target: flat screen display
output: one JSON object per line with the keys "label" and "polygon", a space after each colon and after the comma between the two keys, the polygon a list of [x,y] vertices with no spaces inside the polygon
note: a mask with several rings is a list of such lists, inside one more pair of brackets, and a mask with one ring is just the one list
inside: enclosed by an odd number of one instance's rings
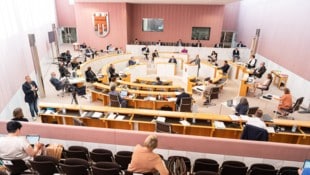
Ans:
{"label": "flat screen display", "polygon": [[210,38],[210,27],[192,27],[192,35],[191,39],[194,40],[209,40]]}
{"label": "flat screen display", "polygon": [[159,18],[143,18],[142,21],[142,31],[149,32],[163,32],[164,28],[164,20]]}

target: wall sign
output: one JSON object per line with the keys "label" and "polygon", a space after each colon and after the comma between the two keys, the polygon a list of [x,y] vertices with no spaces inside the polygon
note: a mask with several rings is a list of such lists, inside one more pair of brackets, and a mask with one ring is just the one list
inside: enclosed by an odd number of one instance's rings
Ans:
{"label": "wall sign", "polygon": [[107,36],[107,35],[109,32],[109,19],[108,12],[95,12],[93,15],[93,20],[94,30],[99,37],[103,37]]}

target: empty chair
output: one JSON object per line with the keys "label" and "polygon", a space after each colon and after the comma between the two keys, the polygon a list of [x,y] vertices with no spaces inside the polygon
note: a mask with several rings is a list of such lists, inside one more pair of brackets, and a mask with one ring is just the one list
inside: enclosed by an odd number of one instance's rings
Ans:
{"label": "empty chair", "polygon": [[247,167],[245,166],[235,166],[227,164],[221,167],[220,175],[246,175],[247,173]]}
{"label": "empty chair", "polygon": [[156,131],[156,132],[171,133],[172,133],[172,128],[170,123],[160,122],[161,121],[156,121],[156,127],[155,125]]}
{"label": "empty chair", "polygon": [[168,162],[172,160],[170,159],[180,158],[178,159],[183,159],[184,162],[186,166],[186,170],[187,172],[191,172],[191,162],[189,158],[182,156],[172,156],[168,157]]}
{"label": "empty chair", "polygon": [[241,135],[241,139],[246,140],[250,140],[263,141],[267,141],[269,140],[269,136],[267,130],[262,128],[257,127],[252,125],[247,124],[247,126],[246,124]]}
{"label": "empty chair", "polygon": [[249,116],[250,116],[254,115],[259,108],[260,107],[249,107],[247,114]]}
{"label": "empty chair", "polygon": [[112,162],[99,162],[95,164],[92,167],[92,169],[93,175],[119,175],[121,171],[121,167],[116,163]]}
{"label": "empty chair", "polygon": [[222,167],[226,165],[230,165],[240,167],[245,167],[246,166],[245,163],[241,162],[242,161],[238,161],[228,160],[230,161],[225,161],[222,163]]}
{"label": "empty chair", "polygon": [[207,102],[208,100],[208,104],[205,105],[214,105],[216,104],[212,104],[211,101],[213,99],[217,99],[219,98],[220,88],[221,87],[213,87],[210,89],[210,93],[207,95],[206,96],[207,101],[206,99]]}
{"label": "empty chair", "polygon": [[120,96],[110,94],[109,96],[110,98],[110,106],[115,107],[121,107],[121,103],[119,97]]}
{"label": "empty chair", "polygon": [[[25,163],[25,161],[21,159],[7,160],[2,159],[0,160],[4,163],[3,164],[7,169],[10,173],[12,175],[17,174],[15,175],[20,174],[22,173],[25,174],[28,172],[24,172],[29,169]],[[31,174],[30,172],[29,174]]]}
{"label": "empty chair", "polygon": [[192,98],[190,97],[185,97],[181,98],[180,106],[179,107],[179,111],[182,112],[191,112],[192,102]]}
{"label": "empty chair", "polygon": [[218,165],[217,161],[210,159],[196,159],[194,163],[193,170],[193,172],[204,171],[209,171],[218,172],[219,168],[219,163]]}
{"label": "empty chair", "polygon": [[66,157],[69,158],[78,158],[83,159],[88,161],[89,159],[89,152],[87,148],[82,146],[71,146],[67,149],[69,150],[66,150]]}
{"label": "empty chair", "polygon": [[36,156],[33,161],[29,160],[30,163],[33,170],[39,174],[46,175],[52,175],[56,173],[59,173],[58,164],[58,160],[56,158],[49,156]]}
{"label": "empty chair", "polygon": [[277,174],[277,170],[273,169],[274,170],[270,169],[256,168],[252,169],[249,173],[249,175],[275,175]]}
{"label": "empty chair", "polygon": [[116,155],[115,153],[115,161],[120,165],[122,170],[126,170],[127,169],[129,164],[131,161],[132,152],[130,151],[119,151],[119,153],[118,151]]}
{"label": "empty chair", "polygon": [[199,171],[194,174],[196,175],[219,175],[218,172],[208,171]]}
{"label": "empty chair", "polygon": [[113,155],[111,151],[106,149],[96,149],[92,150],[89,154],[90,154],[90,159],[94,162],[112,162],[114,160]]}
{"label": "empty chair", "polygon": [[270,164],[260,163],[254,163],[256,164],[252,164],[249,170],[255,169],[256,168],[267,169],[271,170],[275,170],[275,167],[274,166]]}
{"label": "empty chair", "polygon": [[281,167],[278,172],[278,175],[298,175],[298,169],[300,168],[296,167],[288,166],[283,166],[285,167]]}
{"label": "empty chair", "polygon": [[146,175],[153,175],[153,173],[151,172],[145,173],[133,172],[126,170],[125,171],[124,175],[133,175],[135,173]]}
{"label": "empty chair", "polygon": [[64,163],[59,163],[59,165],[63,173],[65,173],[67,175],[88,175],[90,171],[89,165],[87,161],[83,159],[75,158],[68,158],[64,160]]}

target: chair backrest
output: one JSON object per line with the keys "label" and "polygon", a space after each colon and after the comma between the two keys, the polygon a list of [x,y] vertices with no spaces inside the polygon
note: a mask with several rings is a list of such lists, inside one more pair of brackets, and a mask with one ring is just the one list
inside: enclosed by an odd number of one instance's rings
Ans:
{"label": "chair backrest", "polygon": [[111,94],[109,95],[110,99],[110,106],[115,107],[121,107],[121,105],[120,100],[118,95],[113,95]]}
{"label": "chair backrest", "polygon": [[89,152],[87,148],[82,146],[70,146],[66,152],[66,153],[67,158],[78,158],[83,159],[88,161],[89,159]]}
{"label": "chair backrest", "polygon": [[210,100],[214,99],[218,99],[219,93],[220,91],[220,87],[212,87],[210,90]]}
{"label": "chair backrest", "polygon": [[247,114],[247,115],[251,116],[254,115],[259,108],[260,107],[249,107]]}
{"label": "chair backrest", "polygon": [[156,132],[168,133],[172,133],[171,124],[163,122],[157,121],[156,122]]}
{"label": "chair backrest", "polygon": [[243,130],[243,131],[241,135],[241,139],[248,140],[264,141],[268,141],[269,139],[268,133],[266,129],[265,129],[250,125],[246,125]]}
{"label": "chair backrest", "polygon": [[252,164],[250,168],[250,170],[252,170],[256,168],[267,169],[271,170],[275,170],[275,167],[274,166],[270,164],[260,163],[254,163],[256,164]]}
{"label": "chair backrest", "polygon": [[146,175],[153,175],[153,173],[152,172],[146,173],[133,172],[126,170],[125,171],[124,175],[133,175],[135,173]]}
{"label": "chair backrest", "polygon": [[116,163],[112,162],[99,162],[97,163],[92,166],[93,174],[94,175],[102,175],[106,174],[111,175],[119,175],[121,171],[121,167]]}
{"label": "chair backrest", "polygon": [[249,175],[277,175],[277,170],[273,169],[274,170],[270,169],[256,168],[252,169],[249,173]]}
{"label": "chair backrest", "polygon": [[228,160],[229,161],[225,161],[222,163],[222,167],[226,165],[228,165],[240,167],[245,167],[246,166],[245,163],[244,163],[240,161]]}
{"label": "chair backrest", "polygon": [[47,175],[52,175],[58,173],[59,173],[59,171],[57,167],[58,165],[51,161],[33,161],[29,160],[30,163],[33,170],[37,172],[38,174]]}
{"label": "chair backrest", "polygon": [[132,152],[128,151],[119,151],[115,156],[115,161],[120,165],[122,170],[126,170],[128,167],[128,166],[131,161]]}
{"label": "chair backrest", "polygon": [[298,169],[300,168],[296,167],[288,166],[283,166],[285,167],[281,167],[279,170],[278,174],[281,175],[296,175],[294,174],[298,175]]}
{"label": "chair backrest", "polygon": [[196,175],[220,175],[216,172],[210,171],[199,171],[194,174]]}
{"label": "chair backrest", "polygon": [[218,165],[217,161],[210,159],[199,159],[195,160],[195,161],[193,169],[193,172],[203,171],[207,171],[218,172],[219,168],[219,163]]}
{"label": "chair backrest", "polygon": [[24,160],[20,159],[9,160],[1,159],[1,160],[3,164],[8,170],[10,173],[11,174],[20,174],[26,170],[29,169],[25,163]]}
{"label": "chair backrest", "polygon": [[112,162],[114,159],[113,155],[111,151],[106,149],[93,149],[91,153],[90,151],[90,159],[94,162]]}
{"label": "chair backrest", "polygon": [[192,102],[192,98],[190,97],[183,97],[182,99],[181,97],[180,107],[179,111],[182,112],[191,112]]}
{"label": "chair backrest", "polygon": [[292,112],[290,113],[292,113],[299,110],[301,104],[302,104],[304,97],[299,97],[301,98],[298,98],[292,108]]}
{"label": "chair backrest", "polygon": [[245,166],[241,166],[237,167],[239,166],[228,165],[224,165],[221,169],[221,173],[219,174],[224,175],[246,175],[247,171],[247,167]]}
{"label": "chair backrest", "polygon": [[89,175],[89,168],[83,165],[70,165],[59,163],[61,169],[63,173],[65,173],[67,175]]}

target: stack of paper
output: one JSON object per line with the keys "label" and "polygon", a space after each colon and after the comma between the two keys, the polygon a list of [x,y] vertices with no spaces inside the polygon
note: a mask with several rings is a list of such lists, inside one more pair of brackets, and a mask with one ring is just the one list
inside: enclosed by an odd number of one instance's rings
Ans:
{"label": "stack of paper", "polygon": [[186,120],[181,120],[180,123],[184,126],[190,126],[190,123]]}
{"label": "stack of paper", "polygon": [[122,120],[126,117],[123,115],[119,115],[114,119],[117,120]]}
{"label": "stack of paper", "polygon": [[156,120],[160,122],[165,122],[166,118],[164,117],[160,117],[159,115],[159,118],[158,116]]}
{"label": "stack of paper", "polygon": [[226,127],[224,123],[225,122],[218,121],[214,121],[215,128],[220,129],[225,129]]}
{"label": "stack of paper", "polygon": [[268,133],[275,133],[274,127],[268,127],[266,128]]}
{"label": "stack of paper", "polygon": [[232,119],[230,120],[237,121],[239,120],[239,117],[236,115],[230,115],[228,116]]}
{"label": "stack of paper", "polygon": [[95,118],[101,118],[103,114],[104,113],[98,112],[94,112],[92,116],[90,117]]}

